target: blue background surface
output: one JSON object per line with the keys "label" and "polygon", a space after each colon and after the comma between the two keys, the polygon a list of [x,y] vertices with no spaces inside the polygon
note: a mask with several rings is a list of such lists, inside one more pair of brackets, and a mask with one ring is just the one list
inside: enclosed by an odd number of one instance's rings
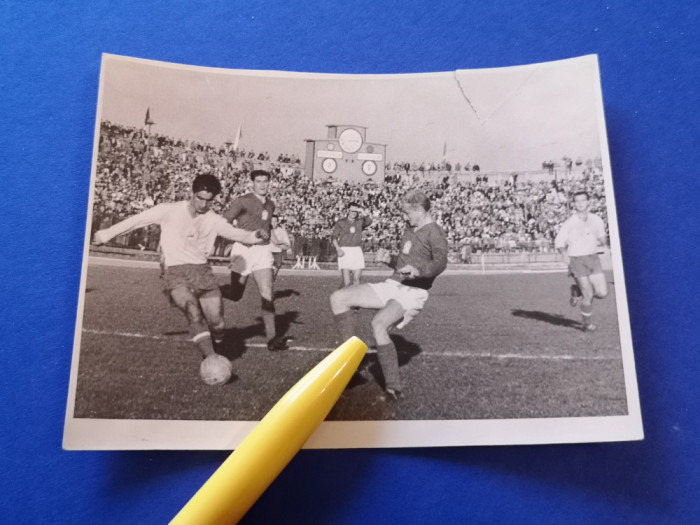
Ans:
{"label": "blue background surface", "polygon": [[223,452],[63,452],[61,446],[87,204],[100,60],[102,52],[204,66],[344,73],[402,73],[505,66],[553,60],[594,53],[599,56],[646,441],[618,444],[401,450],[302,451],[247,515],[246,523],[302,522],[309,523],[692,523],[700,518],[699,379],[698,255],[700,178],[698,86],[700,8],[697,2],[421,2],[328,2],[216,1],[199,4],[179,1],[165,2],[0,2],[0,114],[2,177],[0,220],[5,237],[0,251],[3,271],[0,364],[4,375],[0,387],[0,521],[7,523],[164,523],[170,519],[228,455]]}

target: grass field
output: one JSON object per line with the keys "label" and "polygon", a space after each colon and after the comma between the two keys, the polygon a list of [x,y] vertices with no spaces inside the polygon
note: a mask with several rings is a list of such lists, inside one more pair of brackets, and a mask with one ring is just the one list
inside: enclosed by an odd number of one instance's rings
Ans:
{"label": "grass field", "polygon": [[[595,304],[596,333],[580,332],[578,310],[568,306],[568,279],[564,273],[472,274],[450,273],[437,278],[424,311],[404,329],[395,333],[405,398],[397,403],[383,398],[381,373],[374,354],[369,354],[330,415],[329,420],[358,420],[475,419],[594,416],[628,414],[615,308],[615,284],[610,283],[611,295]],[[327,298],[340,282],[335,272],[281,272],[276,287],[279,331],[295,338],[289,351],[267,352],[259,310],[259,298],[252,280],[241,303],[225,301],[227,332],[222,353],[232,360],[235,376],[228,384],[217,387],[206,386],[197,375],[201,357],[189,339],[184,314],[169,306],[162,292],[157,268],[124,267],[103,261],[89,265],[74,415],[79,418],[215,420],[258,420],[300,378],[335,347],[336,338]],[[370,312],[362,316],[365,331],[359,335],[370,341],[368,330]],[[227,283],[227,274],[217,274],[221,284]],[[382,280],[380,275],[364,277],[366,281]]]}

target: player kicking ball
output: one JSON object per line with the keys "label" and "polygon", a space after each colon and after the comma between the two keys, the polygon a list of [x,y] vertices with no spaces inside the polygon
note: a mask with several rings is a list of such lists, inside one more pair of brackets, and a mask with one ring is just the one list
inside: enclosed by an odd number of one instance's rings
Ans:
{"label": "player kicking ball", "polygon": [[223,341],[225,325],[222,299],[218,284],[208,263],[208,256],[212,252],[217,235],[230,240],[256,244],[261,242],[265,232],[252,232],[232,227],[224,218],[210,210],[213,199],[222,189],[219,181],[214,175],[199,175],[193,181],[191,199],[184,201],[160,204],[94,234],[93,243],[100,245],[119,235],[157,223],[161,228],[160,246],[162,255],[164,285],[172,301],[186,316],[192,339],[204,357],[200,370],[201,377],[207,384],[224,384],[231,378],[231,362],[215,351],[215,345],[220,345]]}
{"label": "player kicking ball", "polygon": [[444,271],[447,265],[448,242],[443,231],[430,215],[430,200],[421,191],[411,190],[401,198],[401,208],[408,225],[403,234],[398,255],[391,256],[386,250],[378,251],[378,258],[394,269],[394,274],[384,282],[354,285],[337,290],[330,297],[331,307],[339,334],[344,341],[356,334],[355,324],[356,308],[379,310],[370,323],[377,347],[377,355],[385,380],[385,392],[390,399],[403,398],[400,378],[397,351],[389,335],[391,329],[404,327],[420,312],[428,298],[428,292],[437,276]]}
{"label": "player kicking ball", "polygon": [[588,332],[595,331],[596,327],[592,320],[592,307],[594,298],[605,298],[608,294],[607,282],[598,253],[605,245],[606,238],[604,222],[601,218],[589,211],[589,197],[587,192],[579,191],[573,194],[574,213],[563,223],[555,239],[555,246],[562,256],[576,282],[571,288],[570,305],[575,306],[580,303],[580,309],[582,317],[582,330]]}
{"label": "player kicking ball", "polygon": [[224,214],[225,219],[230,222],[236,221],[238,227],[251,232],[264,232],[265,239],[262,244],[239,241],[234,244],[231,250],[231,286],[226,298],[236,302],[242,298],[249,276],[252,275],[258,289],[261,300],[261,313],[267,340],[268,351],[284,350],[288,348],[287,339],[276,335],[275,305],[273,295],[274,269],[274,259],[270,243],[271,222],[275,209],[275,204],[268,196],[271,174],[263,170],[255,170],[250,173],[252,191],[235,199],[228,210]]}

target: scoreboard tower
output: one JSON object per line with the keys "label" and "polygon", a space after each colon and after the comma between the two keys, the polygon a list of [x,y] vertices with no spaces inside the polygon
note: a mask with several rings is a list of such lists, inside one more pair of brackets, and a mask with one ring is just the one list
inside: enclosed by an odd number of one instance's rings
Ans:
{"label": "scoreboard tower", "polygon": [[366,127],[351,125],[327,125],[327,138],[316,140],[306,139],[305,175],[311,179],[320,181],[330,178],[342,181],[383,184],[384,180],[386,153],[386,144],[366,143]]}

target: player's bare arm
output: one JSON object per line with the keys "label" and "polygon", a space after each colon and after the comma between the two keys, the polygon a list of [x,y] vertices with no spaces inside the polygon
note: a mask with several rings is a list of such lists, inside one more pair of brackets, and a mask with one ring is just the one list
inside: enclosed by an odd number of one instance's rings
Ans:
{"label": "player's bare arm", "polygon": [[105,244],[115,237],[155,223],[159,221],[165,209],[164,205],[160,204],[152,208],[139,213],[120,222],[113,225],[107,229],[99,230],[93,235],[93,243],[97,245]]}
{"label": "player's bare arm", "polygon": [[217,230],[218,235],[229,240],[246,244],[259,244],[268,241],[270,237],[269,232],[264,229],[260,229],[253,232],[234,227],[226,222],[221,222]]}
{"label": "player's bare arm", "polygon": [[111,237],[109,237],[105,230],[99,230],[95,232],[93,236],[92,243],[99,246],[105,244],[109,241]]}

